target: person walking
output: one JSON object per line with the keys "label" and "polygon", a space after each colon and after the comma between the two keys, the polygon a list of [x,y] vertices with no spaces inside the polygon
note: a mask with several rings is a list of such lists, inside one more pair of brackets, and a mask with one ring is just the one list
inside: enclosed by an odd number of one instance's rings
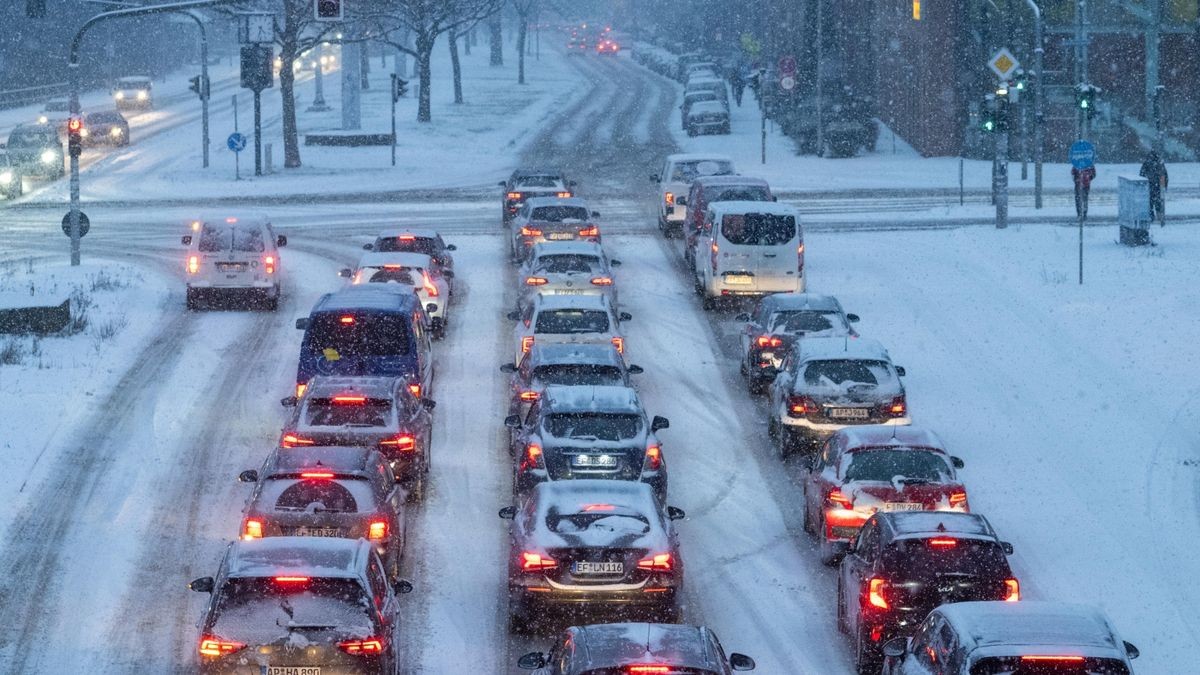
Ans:
{"label": "person walking", "polygon": [[736,104],[739,108],[742,102],[743,92],[746,85],[746,81],[744,71],[744,66],[737,64],[731,69],[730,78],[730,82]]}
{"label": "person walking", "polygon": [[1072,168],[1071,173],[1075,187],[1075,202],[1078,218],[1086,220],[1087,212],[1088,195],[1090,191],[1090,184],[1096,175],[1096,169],[1093,166],[1082,169]]}
{"label": "person walking", "polygon": [[1139,175],[1147,179],[1149,186],[1150,216],[1151,221],[1158,219],[1161,226],[1165,225],[1165,208],[1164,193],[1168,185],[1168,174],[1165,164],[1156,151],[1151,151],[1141,166]]}

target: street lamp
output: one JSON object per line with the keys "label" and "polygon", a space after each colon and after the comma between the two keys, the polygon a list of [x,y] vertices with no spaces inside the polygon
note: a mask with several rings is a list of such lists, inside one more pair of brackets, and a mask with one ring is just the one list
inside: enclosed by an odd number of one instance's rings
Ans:
{"label": "street lamp", "polygon": [[313,102],[307,110],[309,112],[322,112],[329,111],[330,107],[326,104],[323,93],[323,71],[325,66],[329,59],[324,53],[324,43],[316,48],[318,53],[314,66],[315,86],[315,93]]}

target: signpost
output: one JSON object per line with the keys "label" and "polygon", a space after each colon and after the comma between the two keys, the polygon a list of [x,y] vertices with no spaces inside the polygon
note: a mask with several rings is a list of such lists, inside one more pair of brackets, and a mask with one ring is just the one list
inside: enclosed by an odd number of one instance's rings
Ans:
{"label": "signpost", "polygon": [[227,147],[235,153],[235,180],[240,180],[240,152],[245,149],[247,142],[245,136],[238,132],[234,132],[227,138]]}
{"label": "signpost", "polygon": [[1086,218],[1091,181],[1095,176],[1095,166],[1096,152],[1093,144],[1085,140],[1079,140],[1071,145],[1069,152],[1069,159],[1072,165],[1075,191],[1079,236],[1079,284],[1083,284],[1083,226]]}
{"label": "signpost", "polygon": [[1020,64],[1012,53],[1006,48],[1001,48],[992,56],[987,65],[1001,80],[1007,81],[1016,70],[1020,68]]}
{"label": "signpost", "polygon": [[796,78],[792,75],[782,75],[779,80],[779,86],[782,91],[786,92],[790,92],[796,87]]}
{"label": "signpost", "polygon": [[[78,237],[81,238],[89,232],[90,228],[90,221],[84,212],[78,210]],[[71,218],[72,212],[69,211],[62,219],[62,230],[66,236],[71,237],[72,235]]]}
{"label": "signpost", "polygon": [[241,49],[241,86],[252,90],[254,94],[254,137],[255,175],[262,175],[261,110],[261,93],[264,89],[273,87],[274,77],[272,68],[273,52],[271,45],[274,39],[274,16],[269,13],[256,12],[239,15],[239,40],[243,45]]}

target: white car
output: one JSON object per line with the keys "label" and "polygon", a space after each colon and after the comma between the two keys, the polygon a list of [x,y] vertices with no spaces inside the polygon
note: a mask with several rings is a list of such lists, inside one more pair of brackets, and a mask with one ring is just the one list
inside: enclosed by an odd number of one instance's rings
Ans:
{"label": "white car", "polygon": [[534,344],[610,344],[616,347],[617,351],[627,358],[625,340],[621,331],[621,322],[633,318],[628,313],[616,312],[606,296],[596,295],[572,296],[538,296],[522,310],[510,312],[508,316],[517,322],[513,332],[514,345],[513,362],[518,364]]}
{"label": "white car", "polygon": [[220,216],[200,218],[191,221],[191,234],[182,236],[182,243],[188,247],[186,258],[186,304],[188,309],[197,309],[202,300],[215,296],[230,297],[245,297],[262,302],[272,311],[277,309],[280,296],[281,261],[278,248],[286,245],[287,240],[285,236],[275,234],[269,219],[262,215],[244,216]]}
{"label": "white car", "polygon": [[728,201],[711,203],[695,240],[692,256],[697,291],[701,294],[705,309],[713,309],[720,297],[759,296],[782,292],[803,293],[806,286],[806,280],[803,233],[797,208],[774,202]]}
{"label": "white car", "polygon": [[150,78],[145,76],[130,76],[119,78],[113,90],[114,103],[118,109],[125,109],[136,108],[149,110],[153,108],[153,86]]}
{"label": "white car", "polygon": [[599,212],[589,208],[587,201],[581,198],[535,197],[526,200],[519,209],[513,219],[510,240],[510,252],[513,260],[524,261],[533,246],[541,242],[586,241],[601,243],[601,230],[596,221],[600,216]]}
{"label": "white car", "polygon": [[454,273],[442,269],[427,254],[400,252],[372,252],[363,255],[355,269],[342,269],[339,274],[350,279],[350,285],[377,283],[396,283],[408,285],[413,287],[428,315],[434,335],[440,338],[444,336],[447,325],[450,288],[447,276]]}
{"label": "white car", "polygon": [[519,292],[517,308],[521,309],[530,304],[537,295],[563,295],[567,296],[596,295],[608,296],[611,307],[618,308],[617,288],[611,267],[621,265],[620,260],[609,260],[600,244],[589,242],[548,242],[534,245],[528,259],[518,272]]}
{"label": "white car", "polygon": [[697,177],[713,175],[735,175],[736,171],[732,159],[725,155],[709,154],[673,154],[666,157],[660,173],[651,175],[650,180],[658,185],[658,202],[656,206],[659,228],[667,238],[682,230],[686,207],[676,204],[676,198],[682,196],[686,197],[692,183]]}

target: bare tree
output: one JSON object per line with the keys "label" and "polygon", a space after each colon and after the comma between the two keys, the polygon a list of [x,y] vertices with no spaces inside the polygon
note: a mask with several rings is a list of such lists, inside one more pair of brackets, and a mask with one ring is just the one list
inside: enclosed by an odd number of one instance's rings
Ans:
{"label": "bare tree", "polygon": [[488,22],[489,29],[490,51],[490,65],[495,66],[503,65],[502,32],[502,26],[500,13],[493,14]]}
{"label": "bare tree", "polygon": [[448,33],[448,44],[451,58],[454,98],[454,104],[463,104],[461,76],[461,66],[458,49],[458,37],[459,33],[457,29],[451,29]]}
{"label": "bare tree", "polygon": [[517,14],[518,22],[517,50],[518,56],[518,84],[525,84],[525,64],[527,35],[530,18],[534,13],[538,4],[538,0],[512,0],[512,4]]}

